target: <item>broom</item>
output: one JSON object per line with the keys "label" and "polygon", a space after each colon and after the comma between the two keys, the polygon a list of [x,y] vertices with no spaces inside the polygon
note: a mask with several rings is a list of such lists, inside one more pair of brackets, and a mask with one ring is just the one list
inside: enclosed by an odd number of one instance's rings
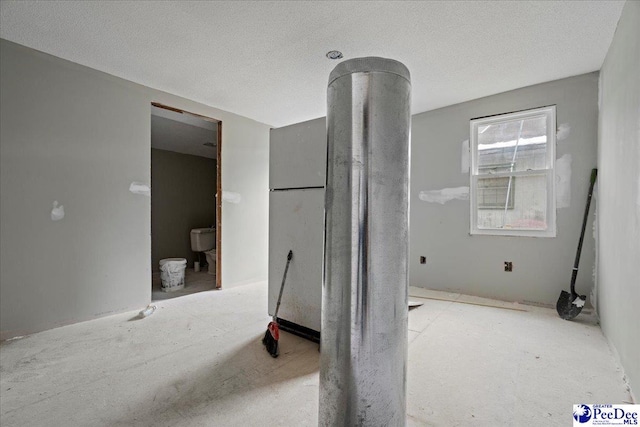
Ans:
{"label": "broom", "polygon": [[280,289],[275,312],[272,321],[268,325],[268,327],[262,342],[271,356],[275,358],[279,355],[278,350],[279,330],[279,326],[277,322],[277,318],[282,296],[287,273],[293,254],[292,250],[290,250],[287,256],[287,261]]}

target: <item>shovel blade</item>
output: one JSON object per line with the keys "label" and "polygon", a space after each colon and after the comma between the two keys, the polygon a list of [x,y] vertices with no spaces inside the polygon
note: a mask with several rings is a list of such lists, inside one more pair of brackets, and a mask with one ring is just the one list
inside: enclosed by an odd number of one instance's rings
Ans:
{"label": "shovel blade", "polygon": [[574,296],[570,293],[563,290],[560,295],[556,305],[557,312],[561,318],[566,320],[570,320],[576,317],[582,310],[586,297],[577,295]]}

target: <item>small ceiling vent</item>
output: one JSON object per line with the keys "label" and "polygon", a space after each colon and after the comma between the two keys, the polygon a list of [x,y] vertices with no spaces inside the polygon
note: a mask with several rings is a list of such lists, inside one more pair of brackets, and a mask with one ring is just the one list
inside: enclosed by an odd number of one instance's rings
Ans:
{"label": "small ceiling vent", "polygon": [[212,142],[207,142],[203,144],[205,146],[215,148],[216,146],[217,145]]}

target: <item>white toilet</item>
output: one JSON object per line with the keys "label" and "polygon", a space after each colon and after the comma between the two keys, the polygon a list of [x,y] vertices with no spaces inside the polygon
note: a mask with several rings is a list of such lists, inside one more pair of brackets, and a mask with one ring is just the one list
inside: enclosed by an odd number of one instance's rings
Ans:
{"label": "white toilet", "polygon": [[215,248],[208,251],[205,251],[206,258],[208,265],[208,273],[214,275],[216,274],[216,252]]}
{"label": "white toilet", "polygon": [[216,272],[216,253],[215,249],[216,237],[216,229],[213,227],[209,228],[202,228],[192,229],[190,234],[191,240],[191,249],[195,252],[202,252],[206,255],[206,259],[208,264],[208,273],[214,275]]}

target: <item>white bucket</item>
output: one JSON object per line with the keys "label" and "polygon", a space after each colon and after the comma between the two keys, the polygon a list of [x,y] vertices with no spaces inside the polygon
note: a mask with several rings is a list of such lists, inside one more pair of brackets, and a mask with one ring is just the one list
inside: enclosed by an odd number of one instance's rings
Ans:
{"label": "white bucket", "polygon": [[161,272],[161,279],[162,283],[161,290],[165,292],[177,291],[184,288],[184,283],[185,271],[187,263],[186,259],[182,258],[167,258],[159,261],[159,265]]}

